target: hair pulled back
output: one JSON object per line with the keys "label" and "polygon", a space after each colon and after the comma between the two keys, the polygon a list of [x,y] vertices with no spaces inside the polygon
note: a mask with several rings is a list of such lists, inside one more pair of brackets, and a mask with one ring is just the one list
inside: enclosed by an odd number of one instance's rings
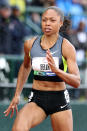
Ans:
{"label": "hair pulled back", "polygon": [[48,10],[51,9],[55,11],[56,11],[56,13],[60,16],[60,20],[63,21],[63,24],[60,29],[59,32],[63,34],[64,33],[68,31],[66,30],[69,30],[71,26],[71,21],[67,18],[69,17],[64,17],[64,15],[63,11],[59,8],[55,6],[49,6],[49,7],[45,9],[43,13],[44,13]]}

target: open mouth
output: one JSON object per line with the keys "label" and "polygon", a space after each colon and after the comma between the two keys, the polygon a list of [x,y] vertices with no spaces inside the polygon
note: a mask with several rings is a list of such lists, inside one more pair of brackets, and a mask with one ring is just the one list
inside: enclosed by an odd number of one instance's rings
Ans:
{"label": "open mouth", "polygon": [[45,32],[50,32],[52,30],[49,28],[45,28]]}

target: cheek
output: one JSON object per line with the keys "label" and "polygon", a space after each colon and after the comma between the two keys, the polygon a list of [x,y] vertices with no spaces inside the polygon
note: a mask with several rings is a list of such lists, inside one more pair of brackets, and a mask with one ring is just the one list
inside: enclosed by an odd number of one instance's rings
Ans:
{"label": "cheek", "polygon": [[53,30],[58,31],[59,31],[60,27],[60,25],[56,24],[54,25],[53,26]]}
{"label": "cheek", "polygon": [[44,30],[44,25],[45,24],[41,23],[42,31]]}

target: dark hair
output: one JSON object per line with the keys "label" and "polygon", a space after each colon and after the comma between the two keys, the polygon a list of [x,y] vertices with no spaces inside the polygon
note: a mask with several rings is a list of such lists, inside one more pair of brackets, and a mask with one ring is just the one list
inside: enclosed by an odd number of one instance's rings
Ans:
{"label": "dark hair", "polygon": [[68,17],[64,17],[64,19],[63,26],[61,26],[59,32],[63,34],[63,33],[67,33],[67,32],[71,27],[71,21]]}
{"label": "dark hair", "polygon": [[60,18],[63,22],[64,20],[64,15],[63,11],[59,8],[55,6],[50,6],[44,10],[43,14],[48,10],[50,9],[55,10],[58,15],[60,15]]}

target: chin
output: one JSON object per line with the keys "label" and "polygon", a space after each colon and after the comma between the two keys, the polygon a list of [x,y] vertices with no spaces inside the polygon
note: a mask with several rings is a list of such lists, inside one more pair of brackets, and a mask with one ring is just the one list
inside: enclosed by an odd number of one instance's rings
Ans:
{"label": "chin", "polygon": [[45,32],[43,33],[47,36],[51,36],[53,34],[49,32],[47,32],[49,33]]}

